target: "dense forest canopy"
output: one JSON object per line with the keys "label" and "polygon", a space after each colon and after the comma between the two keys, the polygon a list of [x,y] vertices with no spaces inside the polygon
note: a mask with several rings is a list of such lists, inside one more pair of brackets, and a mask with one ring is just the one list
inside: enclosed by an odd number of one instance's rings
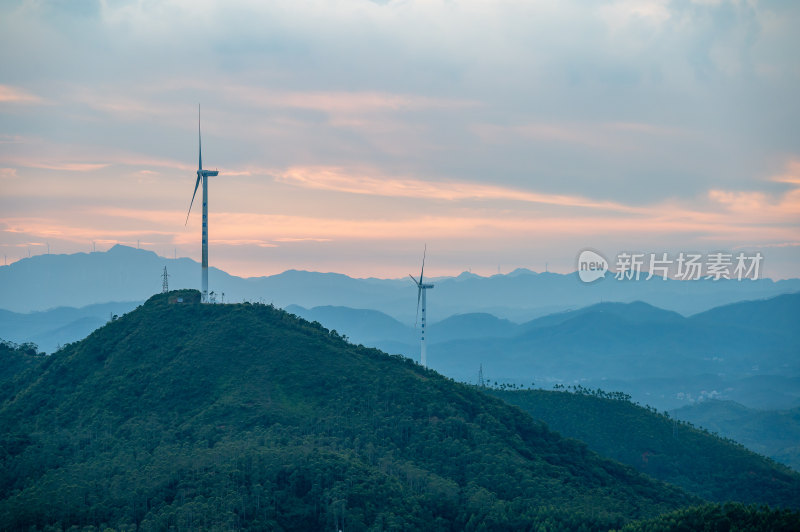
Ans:
{"label": "dense forest canopy", "polygon": [[625,394],[586,389],[577,386],[559,391],[484,389],[487,393],[518,406],[562,435],[583,441],[595,452],[629,465],[651,476],[676,485],[707,500],[718,502],[734,501],[800,509],[800,474],[782,465],[748,450],[734,441],[719,437],[692,425],[672,418],[651,408],[633,404]]}

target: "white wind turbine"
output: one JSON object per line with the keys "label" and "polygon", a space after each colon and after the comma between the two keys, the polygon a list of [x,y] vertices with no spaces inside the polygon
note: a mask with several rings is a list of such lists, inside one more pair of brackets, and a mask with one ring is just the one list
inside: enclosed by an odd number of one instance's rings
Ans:
{"label": "white wind turbine", "polygon": [[[409,276],[414,282],[418,288],[417,318],[419,318],[420,312],[420,302],[422,307],[421,318],[421,334],[420,345],[421,363],[423,367],[427,367],[426,345],[426,293],[427,289],[433,289],[434,285],[429,283],[427,284],[423,282],[424,266],[426,251],[426,245],[425,247],[423,257],[421,273],[420,272],[419,280],[415,279],[410,273]],[[415,321],[415,328],[416,326],[416,319]]]}
{"label": "white wind turbine", "polygon": [[200,106],[198,103],[198,134],[199,156],[197,175],[197,180],[187,216],[186,223],[187,225],[189,216],[198,187],[201,181],[203,185],[202,228],[202,259],[201,264],[202,276],[201,280],[202,284],[201,300],[204,304],[208,302],[208,181],[208,177],[218,175],[218,171],[203,170],[202,165],[202,151],[200,127]]}

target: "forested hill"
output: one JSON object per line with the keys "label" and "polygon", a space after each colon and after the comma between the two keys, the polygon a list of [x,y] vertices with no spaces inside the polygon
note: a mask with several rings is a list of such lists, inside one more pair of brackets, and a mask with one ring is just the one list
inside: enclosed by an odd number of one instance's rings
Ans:
{"label": "forested hill", "polygon": [[44,358],[43,354],[39,353],[36,345],[28,343],[19,345],[5,340],[0,339],[0,389],[5,388],[6,383],[26,371],[36,367]]}
{"label": "forested hill", "polygon": [[630,465],[651,476],[679,486],[705,499],[718,502],[735,501],[750,504],[768,504],[772,506],[800,509],[800,474],[757,454],[730,440],[726,440],[655,411],[629,402],[622,394],[609,394],[577,388],[576,392],[564,391],[486,389],[488,393],[520,407],[564,436],[578,439],[588,444],[591,449],[603,455]]}
{"label": "forested hill", "polygon": [[35,374],[26,373],[4,388],[0,402],[0,530],[82,526],[153,529],[362,530],[461,530],[478,528],[517,530],[542,526],[603,530],[699,502],[697,498],[595,454],[579,442],[565,439],[510,405],[424,369],[412,361],[348,343],[337,334],[266,305],[205,305],[167,301],[196,301],[196,290],[156,295],[142,306],[45,359]]}

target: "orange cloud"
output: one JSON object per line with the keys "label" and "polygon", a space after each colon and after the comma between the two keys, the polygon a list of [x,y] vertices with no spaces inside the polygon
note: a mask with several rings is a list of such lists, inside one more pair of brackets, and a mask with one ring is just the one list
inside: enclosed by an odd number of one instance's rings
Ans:
{"label": "orange cloud", "polygon": [[[536,242],[541,249],[586,245],[590,241],[639,242],[682,242],[688,245],[746,249],[770,247],[798,247],[797,229],[800,224],[800,186],[791,186],[782,194],[716,189],[691,200],[674,199],[642,206],[599,201],[577,196],[540,193],[500,186],[457,181],[442,182],[374,175],[329,167],[296,167],[274,173],[276,182],[260,179],[247,180],[247,197],[259,197],[268,192],[275,211],[269,212],[271,202],[251,201],[247,212],[214,210],[211,217],[211,237],[212,245],[254,249],[329,242],[358,243],[379,253],[422,235],[430,241],[447,242],[455,248],[472,249],[489,246],[499,251],[517,248],[520,242]],[[160,246],[197,250],[199,246],[199,217],[191,218],[187,227],[182,226],[187,213],[182,209],[144,209],[127,207],[78,208],[30,216],[24,214],[0,218],[0,233],[9,247],[23,241],[71,242],[82,250],[91,240],[134,245],[138,239]],[[214,205],[244,205],[229,193]],[[790,165],[779,180],[793,185],[794,166]],[[329,190],[344,194],[335,202],[339,208],[330,208]],[[536,203],[536,208],[521,208],[513,202]],[[402,207],[392,209],[396,197],[414,199],[396,204]],[[258,177],[267,170],[252,168],[247,171]],[[246,270],[255,274],[257,263]]]}
{"label": "orange cloud", "polygon": [[791,184],[796,184],[800,185],[800,160],[793,160],[788,163],[784,172],[780,174],[771,177],[770,180],[775,182],[779,182]]}
{"label": "orange cloud", "polygon": [[[40,154],[15,154],[3,156],[0,160],[4,163],[11,164],[21,167],[43,169],[47,170],[88,172],[105,168],[114,165],[121,165],[137,167],[147,167],[168,168],[190,173],[196,169],[194,165],[167,159],[162,159],[127,153],[90,153],[85,149],[86,153],[58,158],[53,156],[44,157]],[[49,147],[31,142],[31,144],[36,144],[35,150],[48,151]],[[95,160],[94,162],[76,161],[78,158]],[[144,168],[138,172],[148,173],[153,171]],[[25,142],[19,139],[20,143]]]}
{"label": "orange cloud", "polygon": [[[650,216],[632,219],[626,216],[611,215],[563,216],[544,216],[533,213],[527,216],[473,216],[446,214],[434,216],[407,216],[391,219],[356,219],[274,214],[217,212],[213,216],[211,233],[214,240],[232,245],[245,245],[267,243],[276,244],[301,241],[368,240],[406,240],[409,234],[423,234],[435,239],[468,239],[491,238],[506,240],[535,234],[553,237],[571,237],[604,234],[650,235],[657,236],[669,234],[705,234],[707,238],[734,240],[751,239],[755,242],[769,240],[792,241],[796,231],[791,227],[750,225],[749,220],[744,220],[721,213],[708,213],[680,209],[665,214],[666,209],[654,209]],[[142,211],[130,209],[97,209],[95,214],[149,222],[157,227],[161,221],[180,219],[180,211]],[[186,231],[175,233],[164,230],[162,234],[171,234],[178,244],[193,244],[197,239],[196,220]],[[133,232],[125,231],[119,237],[129,236]]]}

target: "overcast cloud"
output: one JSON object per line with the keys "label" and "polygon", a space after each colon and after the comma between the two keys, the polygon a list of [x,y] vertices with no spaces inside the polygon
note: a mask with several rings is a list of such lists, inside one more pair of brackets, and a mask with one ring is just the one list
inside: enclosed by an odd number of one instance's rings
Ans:
{"label": "overcast cloud", "polygon": [[659,0],[457,1],[42,1],[0,3],[0,249],[10,262],[32,253],[89,251],[94,240],[102,250],[117,242],[146,247],[161,254],[199,257],[199,214],[184,228],[197,160],[196,105],[203,105],[204,164],[221,172],[211,183],[211,263],[239,275],[260,275],[296,268],[380,276],[400,276],[414,268],[424,242],[428,243],[433,274],[455,274],[468,268],[483,274],[520,267],[570,271],[579,250],[591,246],[611,256],[622,250],[657,252],[736,250],[762,251],[767,276],[796,278],[800,261],[800,36],[800,4],[792,1]]}

